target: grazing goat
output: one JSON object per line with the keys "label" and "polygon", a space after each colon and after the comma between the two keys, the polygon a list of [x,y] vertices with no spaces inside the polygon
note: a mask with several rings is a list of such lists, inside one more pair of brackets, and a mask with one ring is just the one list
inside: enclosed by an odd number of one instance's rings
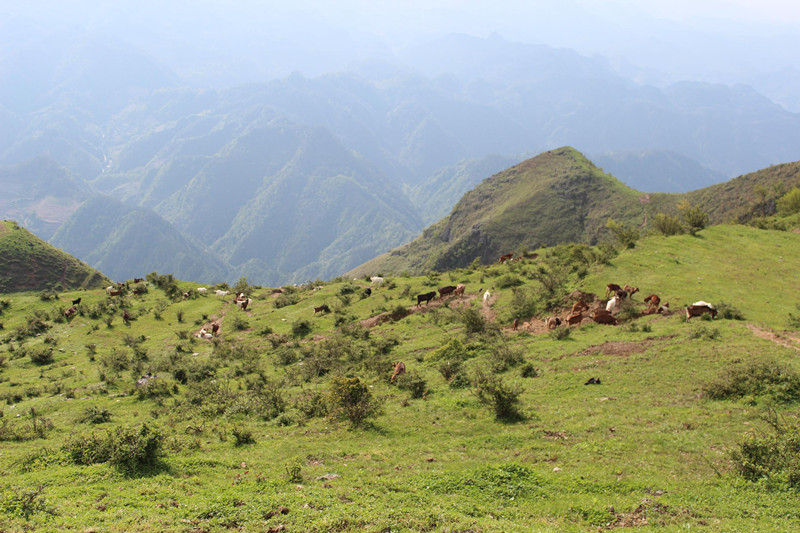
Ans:
{"label": "grazing goat", "polygon": [[82,300],[82,298],[80,297],[72,301],[72,305],[75,306],[80,304]]}
{"label": "grazing goat", "polygon": [[406,369],[405,365],[402,361],[397,363],[396,364],[394,368],[393,374],[390,380],[390,383],[394,383],[394,382],[398,376],[403,374],[406,373]]}
{"label": "grazing goat", "polygon": [[490,298],[490,292],[488,289],[483,295],[483,302],[487,302]]}
{"label": "grazing goat", "polygon": [[126,325],[130,325],[131,316],[127,310],[124,310],[122,316],[123,321]]}
{"label": "grazing goat", "polygon": [[368,287],[367,287],[364,292],[364,293],[367,297],[371,296],[372,292],[372,289]]}
{"label": "grazing goat", "polygon": [[374,276],[370,278],[371,281],[371,285],[374,285],[380,287],[384,281],[384,277]]}
{"label": "grazing goat", "polygon": [[133,283],[140,283],[144,281],[144,279],[142,278],[134,278],[133,281]]}
{"label": "grazing goat", "polygon": [[607,299],[610,294],[615,294],[623,288],[618,285],[612,283],[608,283],[610,284],[607,284],[607,288],[605,298],[606,296]]}
{"label": "grazing goat", "polygon": [[464,284],[458,284],[453,294],[457,297],[462,296],[464,293],[466,288]]}
{"label": "grazing goat", "polygon": [[592,317],[595,322],[601,324],[617,325],[618,321],[610,312],[599,309],[594,312]]}
{"label": "grazing goat", "polygon": [[659,296],[655,294],[652,294],[644,298],[644,302],[648,304],[648,308],[652,308],[655,309],[659,307],[661,300]]}
{"label": "grazing goat", "polygon": [[322,306],[314,307],[314,315],[315,315],[319,312],[323,312],[325,313],[330,312],[330,308],[325,304],[320,305]]}
{"label": "grazing goat", "polygon": [[689,322],[690,318],[700,316],[703,314],[708,313],[711,315],[712,319],[717,316],[717,310],[712,306],[703,302],[703,305],[694,304],[687,307],[685,311],[686,315],[686,322]]}
{"label": "grazing goat", "polygon": [[216,290],[215,292],[216,296],[220,297],[224,297],[228,295],[230,291]]}
{"label": "grazing goat", "polygon": [[422,302],[426,302],[426,306],[430,301],[431,300],[436,297],[436,291],[432,291],[427,293],[417,295],[417,306],[419,307]]}
{"label": "grazing goat", "polygon": [[605,309],[608,313],[613,314],[615,313],[620,301],[619,297],[616,296],[611,299],[608,302]]}
{"label": "grazing goat", "polygon": [[68,308],[65,312],[65,316],[68,321],[77,313],[77,307],[73,305],[72,307]]}
{"label": "grazing goat", "polygon": [[211,331],[213,335],[217,335],[220,329],[220,327],[219,323],[215,322],[211,324]]}
{"label": "grazing goat", "polygon": [[512,331],[517,331],[518,329],[518,319],[515,318],[512,323]]}
{"label": "grazing goat", "polygon": [[[553,316],[546,319],[546,326],[548,330],[552,330],[556,328],[562,324],[562,320],[557,316]],[[577,314],[582,316],[582,313],[578,312]],[[574,316],[576,315],[571,315]]]}
{"label": "grazing goat", "polygon": [[579,313],[568,316],[566,320],[568,325],[580,325],[583,319],[583,315],[580,311]]}
{"label": "grazing goat", "polygon": [[196,289],[199,295],[200,294],[205,295],[207,292],[207,288],[203,287],[200,287]]}
{"label": "grazing goat", "polygon": [[626,284],[623,289],[628,295],[632,297],[634,293],[639,292],[639,291],[638,287],[633,287],[629,285]]}
{"label": "grazing goat", "polygon": [[246,311],[247,307],[248,307],[252,300],[249,298],[244,298],[246,299],[235,300],[236,305],[243,311]]}
{"label": "grazing goat", "polygon": [[500,264],[502,264],[512,259],[513,257],[513,252],[501,255],[498,262]]}
{"label": "grazing goat", "polygon": [[111,291],[107,291],[109,296],[118,296],[121,294],[121,290],[109,290]]}
{"label": "grazing goat", "polygon": [[589,306],[588,305],[584,300],[580,299],[573,304],[572,309],[572,313],[574,314],[580,312],[584,310],[588,311],[589,310]]}
{"label": "grazing goat", "polygon": [[455,286],[447,286],[439,288],[439,298],[440,300],[445,296],[452,294],[458,288]]}

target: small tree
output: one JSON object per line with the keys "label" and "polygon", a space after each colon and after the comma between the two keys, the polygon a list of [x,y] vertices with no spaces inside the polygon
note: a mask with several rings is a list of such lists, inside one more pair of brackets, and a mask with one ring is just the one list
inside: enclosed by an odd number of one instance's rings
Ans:
{"label": "small tree", "polygon": [[379,404],[372,396],[368,386],[361,382],[358,377],[335,376],[331,381],[329,393],[330,412],[334,417],[349,420],[352,426],[362,426],[367,419],[376,416],[379,411]]}
{"label": "small tree", "polygon": [[639,231],[635,228],[631,228],[618,222],[613,219],[609,219],[606,226],[614,235],[621,247],[631,249],[629,248],[634,248],[635,244],[639,237]]}
{"label": "small tree", "polygon": [[684,233],[684,229],[680,221],[677,217],[671,216],[664,213],[657,213],[653,222],[653,227],[659,232],[665,236],[669,236],[678,235]]}
{"label": "small tree", "polygon": [[794,186],[794,188],[779,199],[778,198],[777,205],[778,213],[785,216],[800,212],[800,188]]}
{"label": "small tree", "polygon": [[695,235],[699,231],[705,228],[709,221],[709,215],[698,207],[691,205],[686,199],[677,206],[686,225],[690,234]]}

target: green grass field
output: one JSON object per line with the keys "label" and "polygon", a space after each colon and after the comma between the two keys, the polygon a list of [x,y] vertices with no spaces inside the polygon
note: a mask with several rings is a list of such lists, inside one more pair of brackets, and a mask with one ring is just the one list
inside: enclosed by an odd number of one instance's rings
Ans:
{"label": "green grass field", "polygon": [[[509,330],[515,300],[506,280],[517,277],[524,290],[541,291],[533,273],[541,259],[420,277],[391,277],[368,298],[360,298],[369,281],[340,279],[294,290],[298,302],[278,308],[270,288],[253,288],[247,312],[212,293],[174,302],[151,282],[145,295],[110,298],[100,290],[62,293],[57,301],[41,299],[38,293],[2,294],[0,365],[0,474],[0,531],[449,531],[453,532],[602,531],[631,526],[643,531],[797,531],[800,525],[796,490],[778,478],[749,481],[738,475],[732,453],[751,434],[769,434],[766,415],[774,410],[788,425],[796,421],[796,401],[776,402],[776,394],[752,394],[740,399],[713,400],[703,391],[730,371],[760,360],[780,364],[787,376],[800,370],[798,335],[789,316],[799,314],[800,234],[718,225],[693,236],[649,237],[604,264],[592,264],[583,278],[570,277],[564,289],[603,294],[607,282],[639,286],[635,307],[652,292],[671,304],[674,313],[637,318],[616,327],[585,324],[560,341],[548,334]],[[163,453],[155,463],[130,471],[111,461],[77,465],[67,450],[142,424],[160,431]],[[357,375],[381,410],[359,427],[322,413],[332,384],[339,375]],[[479,369],[517,388],[521,417],[502,421],[480,400],[475,377]],[[415,305],[417,294],[464,282],[468,297],[364,329],[358,321]],[[741,313],[743,320],[685,320],[680,307],[698,300],[727,303]],[[444,378],[433,352],[455,338],[463,344],[462,387]],[[165,386],[148,394],[136,388],[136,379],[151,370]],[[488,332],[468,333],[467,307],[489,320]],[[214,320],[222,322],[221,335],[214,342],[192,336]],[[21,340],[21,332],[37,313],[50,328]],[[82,313],[69,321],[53,319],[80,296]],[[388,383],[395,361],[404,361],[409,373],[398,385]],[[51,349],[54,361],[36,365],[32,358]],[[313,307],[326,303],[333,313],[313,315]],[[128,327],[121,321],[123,307],[135,318]],[[492,293],[491,306],[480,303],[485,289]],[[304,321],[311,327],[303,337],[294,336]],[[178,281],[182,292],[199,285]],[[104,415],[87,421],[87,409]],[[600,385],[583,385],[594,376]]]}

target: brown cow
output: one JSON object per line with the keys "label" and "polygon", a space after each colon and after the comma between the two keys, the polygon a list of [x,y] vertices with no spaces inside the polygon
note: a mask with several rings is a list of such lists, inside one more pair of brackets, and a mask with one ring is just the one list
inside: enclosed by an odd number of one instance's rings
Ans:
{"label": "brown cow", "polygon": [[394,383],[395,379],[400,375],[405,373],[406,369],[405,365],[402,361],[397,363],[396,363],[393,374],[391,378],[390,383]]}
{"label": "brown cow", "polygon": [[507,261],[511,260],[513,257],[513,251],[512,253],[504,254],[500,256],[498,263],[501,264],[505,263]]}
{"label": "brown cow", "polygon": [[440,301],[444,296],[454,293],[457,288],[456,286],[446,286],[439,289],[439,297]]}
{"label": "brown cow", "polygon": [[121,292],[120,290],[110,290],[108,291],[107,291],[109,296],[118,296],[122,293]]}

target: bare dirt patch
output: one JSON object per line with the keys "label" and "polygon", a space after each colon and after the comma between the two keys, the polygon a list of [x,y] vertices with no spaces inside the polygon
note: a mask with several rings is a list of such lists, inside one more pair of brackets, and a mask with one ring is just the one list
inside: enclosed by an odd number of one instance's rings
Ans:
{"label": "bare dirt patch", "polygon": [[756,336],[770,341],[781,346],[799,351],[800,351],[800,346],[796,343],[800,343],[800,339],[786,335],[780,335],[774,331],[768,328],[757,326],[755,324],[748,323],[747,328]]}

